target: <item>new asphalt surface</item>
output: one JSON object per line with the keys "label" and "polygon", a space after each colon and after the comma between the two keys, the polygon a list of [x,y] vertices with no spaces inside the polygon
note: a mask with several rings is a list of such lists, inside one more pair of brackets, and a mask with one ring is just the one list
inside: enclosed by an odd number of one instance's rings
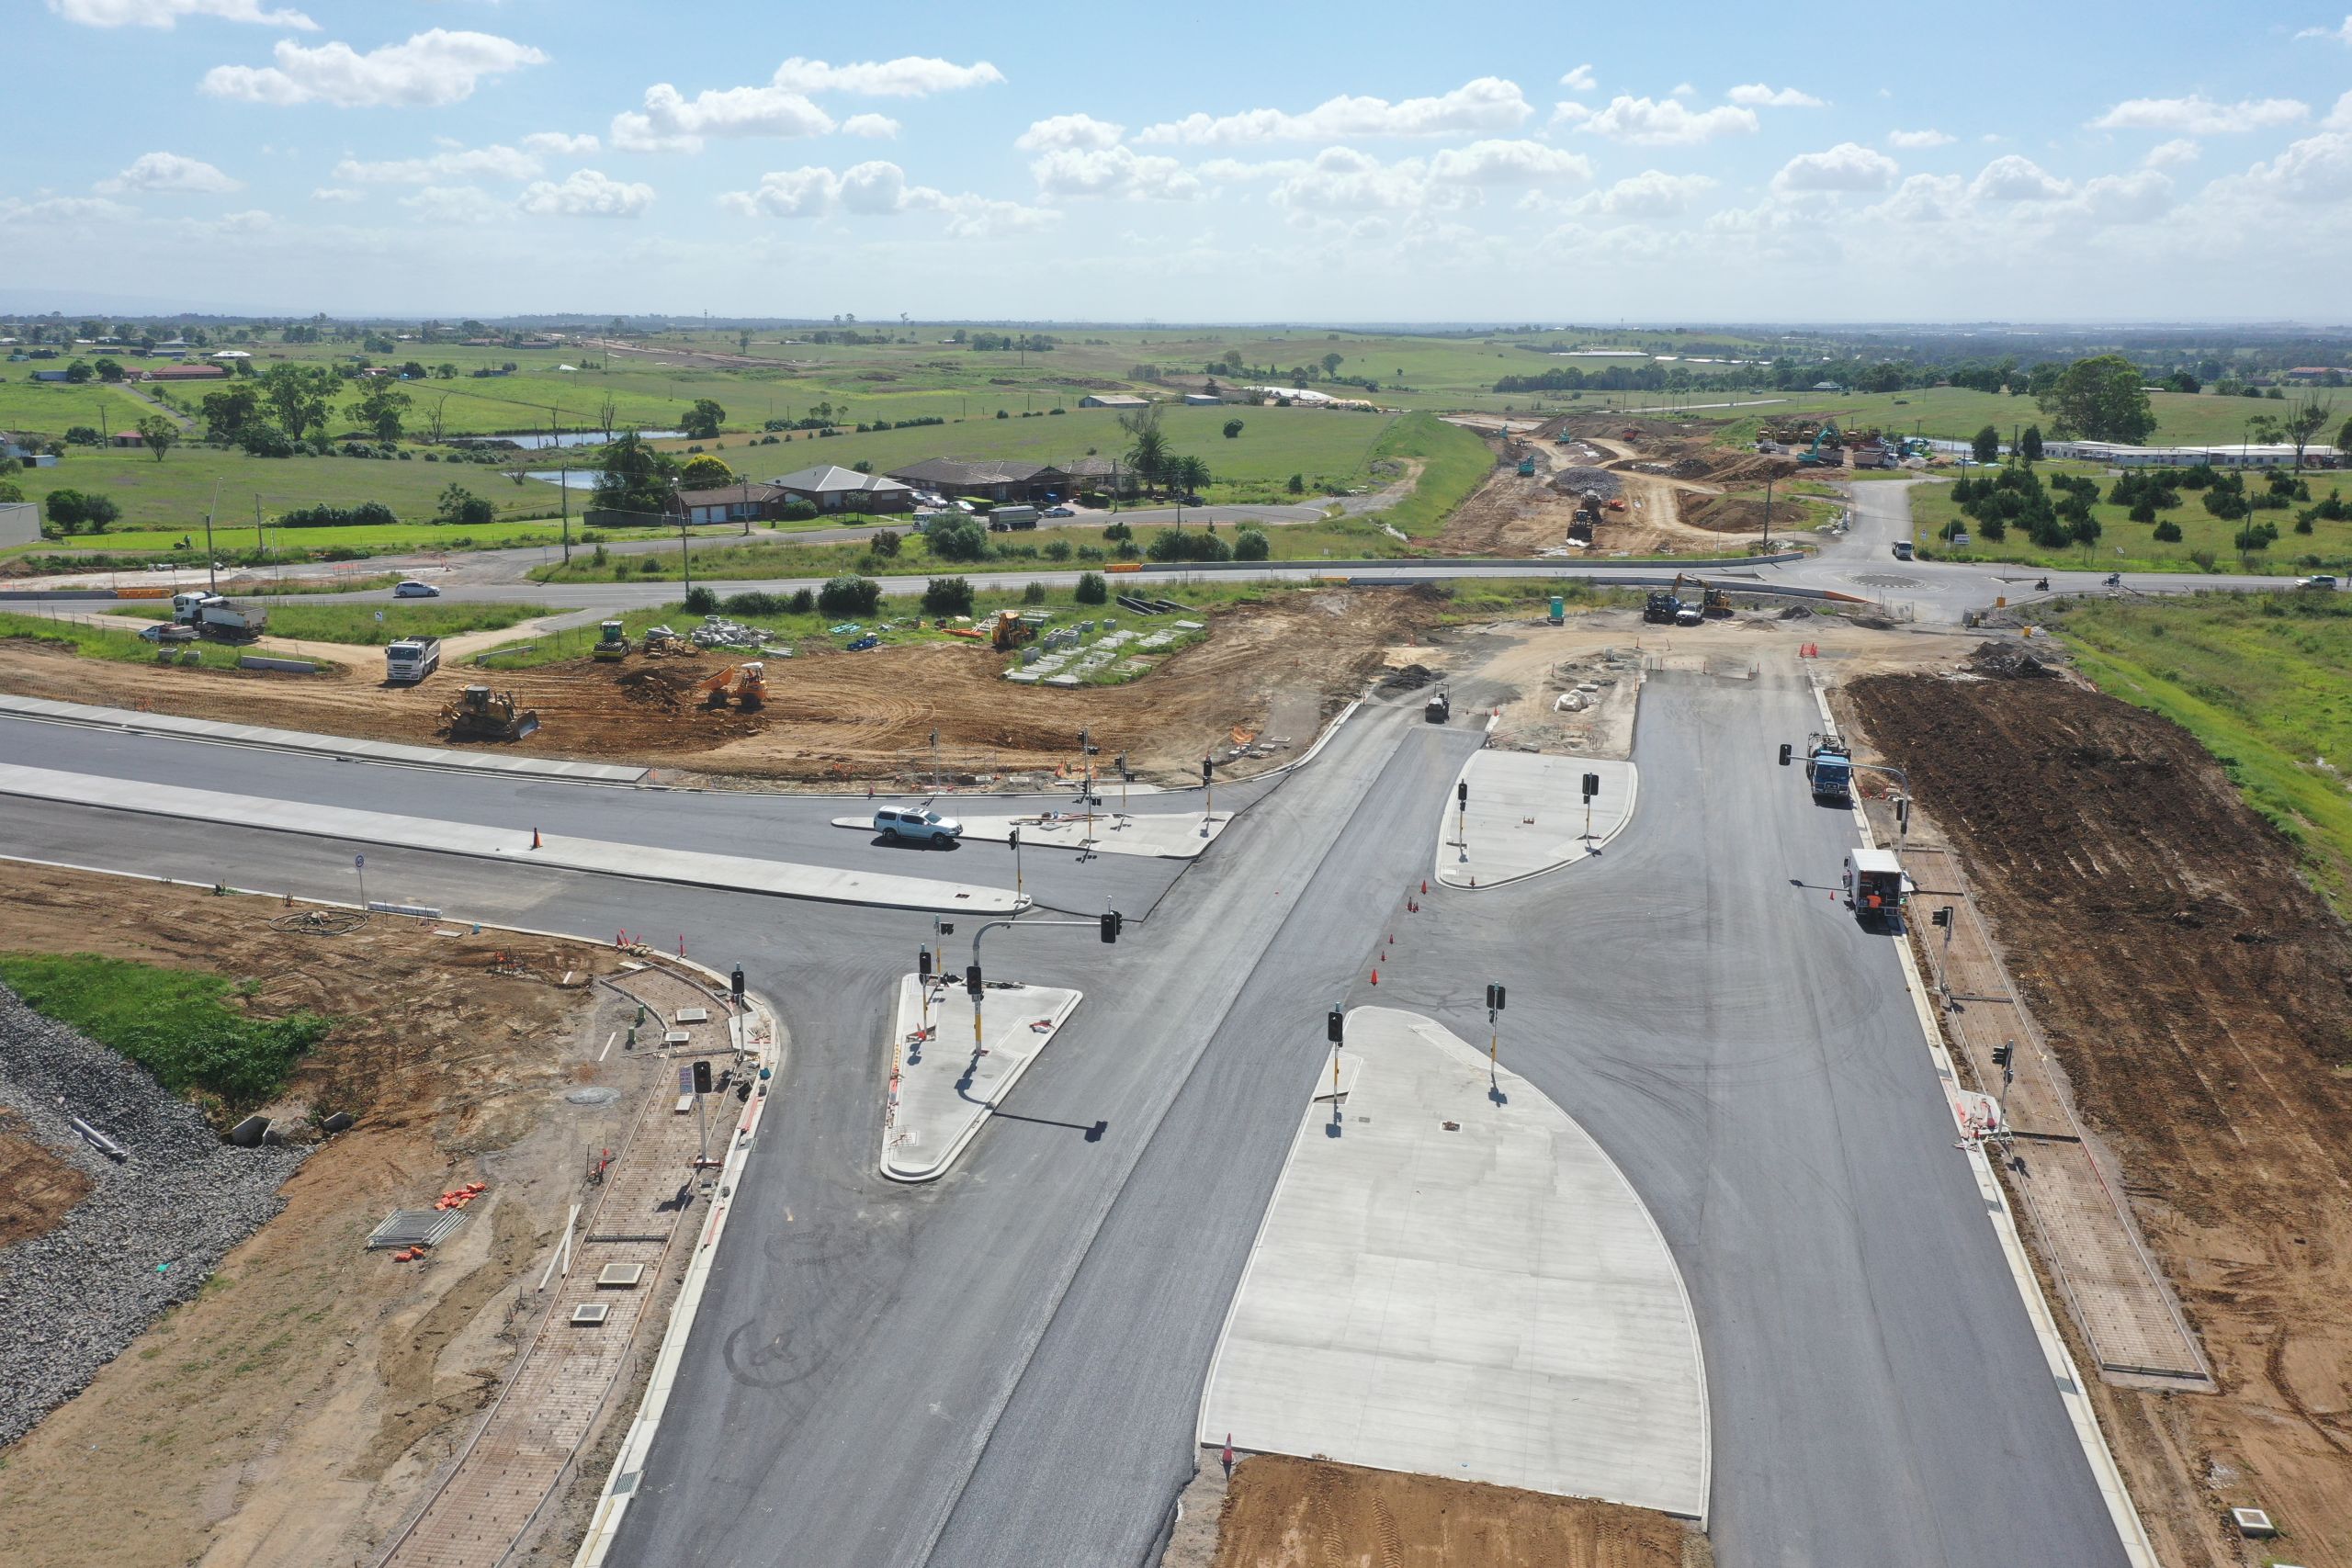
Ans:
{"label": "new asphalt surface", "polygon": [[[741,963],[790,1031],[786,1064],[669,1410],[612,1561],[704,1564],[1099,1564],[1145,1562],[1193,1461],[1193,1421],[1217,1328],[1324,1053],[1322,1012],[1336,1000],[1409,1007],[1477,1039],[1486,981],[1510,985],[1503,1057],[1588,1128],[1641,1190],[1690,1282],[1706,1356],[1715,1458],[1713,1535],[1723,1564],[1977,1562],[1995,1541],[2031,1561],[2107,1565],[2122,1556],[1961,1156],[1888,939],[1861,931],[1829,894],[1853,830],[1773,765],[1775,746],[1818,723],[1802,684],[1660,673],[1648,682],[1636,735],[1641,811],[1601,857],[1508,890],[1429,896],[1419,915],[1400,912],[1475,729],[1420,725],[1418,708],[1368,705],[1309,766],[1256,793],[1199,863],[1028,855],[1030,891],[1080,914],[1115,901],[1133,917],[1116,948],[1072,929],[991,934],[989,975],[1084,988],[1089,999],[945,1179],[908,1190],[874,1173],[892,997],[929,919],[368,849],[368,892],[466,917],[586,934],[677,931],[707,964]],[[827,826],[840,799],[662,794],[476,778],[11,723],[0,747],[25,762],[481,821],[837,864],[922,859]],[[0,853],[350,898],[354,845],[40,803],[0,813]],[[1010,883],[1010,854],[981,844],[938,856],[959,880]],[[1401,939],[1374,989],[1366,975],[1391,929]]]}

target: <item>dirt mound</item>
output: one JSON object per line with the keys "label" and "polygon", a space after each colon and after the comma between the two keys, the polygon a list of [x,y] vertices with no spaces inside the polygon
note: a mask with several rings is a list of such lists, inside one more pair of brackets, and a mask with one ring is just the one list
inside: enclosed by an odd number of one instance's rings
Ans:
{"label": "dirt mound", "polygon": [[1376,690],[1381,694],[1396,694],[1421,689],[1437,679],[1436,673],[1422,664],[1411,663],[1391,671],[1379,682]]}
{"label": "dirt mound", "polygon": [[1778,612],[1777,618],[1782,620],[1791,620],[1811,618],[1816,614],[1808,606],[1802,604],[1794,604],[1784,607]]}
{"label": "dirt mound", "polygon": [[1623,479],[1616,472],[1604,468],[1589,467],[1571,467],[1555,470],[1549,482],[1552,489],[1572,496],[1597,493],[1605,500],[1620,495],[1623,491]]}
{"label": "dirt mound", "polygon": [[1866,737],[1905,767],[1921,805],[1966,853],[2012,971],[2072,1083],[2080,1111],[2118,1153],[2131,1205],[2201,1337],[2222,1393],[2192,1399],[2091,1384],[2165,1562],[2237,1561],[2216,1529],[2217,1505],[2267,1506],[2305,1546],[2352,1540],[2351,1387],[2352,1205],[2352,938],[2301,875],[2294,844],[2245,806],[2220,763],[2178,726],[2070,681],[1875,677],[1852,685],[1848,703]]}
{"label": "dirt mound", "polygon": [[0,1109],[0,1247],[44,1234],[56,1226],[90,1189],[92,1179],[27,1135],[23,1120],[6,1109]]}
{"label": "dirt mound", "polygon": [[2050,677],[2054,671],[2051,666],[2023,648],[2012,643],[1986,641],[1974,649],[1964,666],[1972,673],[1992,679],[2027,679]]}
{"label": "dirt mound", "polygon": [[[1713,532],[1731,534],[1760,534],[1767,524],[1767,508],[1761,501],[1726,496],[1702,496],[1686,494],[1679,499],[1679,513],[1681,523]],[[1782,506],[1778,514],[1784,525],[1792,522],[1790,508]]]}
{"label": "dirt mound", "polygon": [[628,671],[617,679],[616,685],[621,695],[631,703],[658,708],[666,713],[675,713],[684,705],[686,695],[699,683],[694,672],[659,666],[646,666]]}

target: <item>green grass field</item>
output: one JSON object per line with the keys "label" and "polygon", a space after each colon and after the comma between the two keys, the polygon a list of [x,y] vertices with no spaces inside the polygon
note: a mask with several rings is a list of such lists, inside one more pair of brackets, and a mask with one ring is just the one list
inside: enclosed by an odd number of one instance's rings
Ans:
{"label": "green grass field", "polygon": [[[274,637],[379,648],[409,636],[452,637],[469,632],[500,630],[537,617],[564,613],[560,607],[518,604],[459,604],[400,602],[367,604],[329,603],[271,605],[268,611],[267,634]],[[168,603],[141,602],[109,606],[108,614],[154,620],[168,619],[172,613]]]}
{"label": "green grass field", "polygon": [[[1916,536],[1927,558],[2009,561],[2054,569],[2199,572],[2206,570],[2194,557],[2210,553],[2217,571],[2297,575],[2315,571],[2352,570],[2352,523],[2314,520],[2311,535],[2293,533],[2295,509],[2258,511],[2253,520],[2275,523],[2280,538],[2265,550],[2241,555],[2233,546],[2240,525],[2222,522],[2205,510],[2197,492],[2183,492],[2184,505],[2158,515],[2179,525],[2184,538],[2175,545],[2153,539],[2154,525],[2130,522],[2127,508],[2100,501],[2091,509],[2102,530],[2095,545],[2054,550],[2039,549],[2020,530],[2012,528],[1998,544],[1973,536],[1968,551],[1955,555],[1937,536],[1952,520],[1966,522],[1947,484],[1920,484],[1910,491]],[[2326,496],[2333,476],[2309,476],[2314,500]],[[2097,477],[2105,494],[2113,479],[2082,465],[2066,465],[2066,469]]]}
{"label": "green grass field", "polygon": [[[0,365],[0,432],[62,439],[66,430],[77,424],[117,431],[131,428],[154,410],[125,391],[95,380],[79,386],[30,382],[28,374],[32,365]],[[42,368],[61,367],[69,361],[40,362]]]}
{"label": "green grass field", "polygon": [[1416,538],[1433,536],[1442,531],[1447,517],[1490,475],[1495,462],[1484,441],[1469,431],[1419,412],[1397,422],[1383,439],[1377,453],[1383,458],[1420,460],[1422,469],[1411,493],[1377,515],[1393,526]]}
{"label": "green grass field", "polygon": [[[1741,395],[1784,399],[1762,407],[1736,410],[1723,433],[1726,441],[1752,443],[1758,425],[1767,419],[1800,414],[1835,417],[1842,426],[1968,441],[1986,423],[1997,427],[2005,443],[2026,424],[2039,424],[2048,438],[2052,423],[2030,397],[1939,387],[1890,394],[1757,393]],[[2226,445],[2245,437],[2246,419],[2257,414],[2279,415],[2290,405],[2273,400],[2167,392],[2150,394],[2151,410],[2159,423],[2151,444]],[[1719,411],[1701,418],[1724,417]]]}
{"label": "green grass field", "polygon": [[275,1020],[249,1016],[238,1003],[247,987],[219,976],[82,953],[62,955],[0,953],[0,977],[36,1010],[66,1024],[146,1068],[163,1088],[175,1094],[213,1098],[227,1111],[242,1111],[267,1100],[284,1083],[299,1058],[326,1034],[331,1021],[303,1010]]}
{"label": "green grass field", "polygon": [[2077,655],[2082,669],[2105,691],[2179,722],[2219,757],[2251,804],[2302,847],[2317,885],[2341,910],[2352,897],[2352,800],[2338,765],[2352,755],[2352,595],[2306,592],[2258,596],[2213,592],[2155,604],[2097,601],[2071,604],[2052,617],[2052,627]]}

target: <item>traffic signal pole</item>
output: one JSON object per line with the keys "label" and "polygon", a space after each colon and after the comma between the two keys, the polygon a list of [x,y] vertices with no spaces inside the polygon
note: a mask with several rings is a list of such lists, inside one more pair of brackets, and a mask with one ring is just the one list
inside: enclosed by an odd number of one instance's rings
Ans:
{"label": "traffic signal pole", "polygon": [[989,931],[1002,929],[1032,930],[1051,927],[1098,929],[1103,943],[1116,943],[1125,918],[1119,911],[1107,909],[1097,919],[994,920],[982,924],[973,934],[972,957],[966,972],[966,986],[973,1005],[975,1057],[986,1054],[982,1032],[984,978],[980,957],[981,941]]}

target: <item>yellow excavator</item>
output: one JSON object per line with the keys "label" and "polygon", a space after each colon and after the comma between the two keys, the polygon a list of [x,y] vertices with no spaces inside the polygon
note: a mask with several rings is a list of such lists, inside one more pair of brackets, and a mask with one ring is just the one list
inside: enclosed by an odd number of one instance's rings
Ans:
{"label": "yellow excavator", "polygon": [[[1730,616],[1735,612],[1727,595],[1722,589],[1708,584],[1695,576],[1677,573],[1671,590],[1676,599],[1685,605],[1699,603],[1705,616]],[[1685,596],[1685,584],[1697,591],[1696,594]]]}
{"label": "yellow excavator", "polygon": [[724,707],[731,697],[741,709],[751,710],[763,705],[765,697],[764,667],[763,661],[748,661],[741,664],[723,668],[700,682],[698,689],[704,695],[706,705],[714,708]]}
{"label": "yellow excavator", "polygon": [[537,731],[541,724],[535,710],[519,710],[511,693],[494,693],[487,685],[469,685],[463,689],[458,700],[443,709],[440,721],[451,741],[469,739],[518,740]]}

